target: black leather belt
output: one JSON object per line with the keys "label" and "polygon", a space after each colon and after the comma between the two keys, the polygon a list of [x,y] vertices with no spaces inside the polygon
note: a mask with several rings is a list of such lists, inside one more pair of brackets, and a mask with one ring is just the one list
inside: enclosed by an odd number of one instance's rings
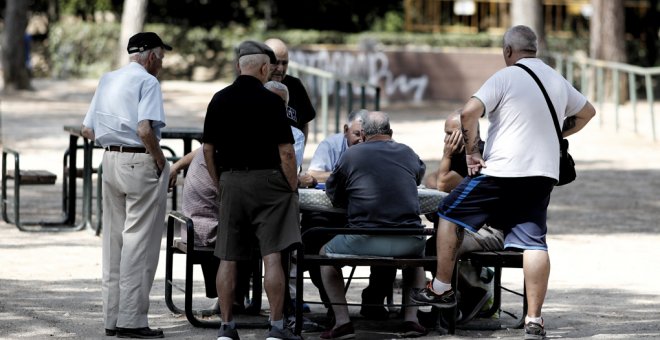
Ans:
{"label": "black leather belt", "polygon": [[146,148],[142,147],[138,147],[118,146],[108,146],[104,148],[106,149],[104,150],[117,152],[134,153],[147,153],[147,152]]}

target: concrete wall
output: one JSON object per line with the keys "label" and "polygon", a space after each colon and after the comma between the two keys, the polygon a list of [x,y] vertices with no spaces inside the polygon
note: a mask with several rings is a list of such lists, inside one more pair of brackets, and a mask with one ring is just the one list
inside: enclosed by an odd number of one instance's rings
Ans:
{"label": "concrete wall", "polygon": [[381,99],[383,103],[394,102],[404,102],[417,103],[438,100],[452,100],[465,101],[475,92],[488,77],[505,66],[500,49],[391,49],[379,51],[359,51],[337,48],[316,47],[290,52],[290,59],[306,65],[323,69],[335,73],[381,85]]}

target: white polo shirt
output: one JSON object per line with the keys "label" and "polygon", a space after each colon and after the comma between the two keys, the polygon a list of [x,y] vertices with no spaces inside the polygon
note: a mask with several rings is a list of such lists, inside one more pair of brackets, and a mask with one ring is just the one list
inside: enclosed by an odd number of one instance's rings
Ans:
{"label": "white polo shirt", "polygon": [[160,141],[160,129],[166,125],[161,88],[157,78],[147,72],[143,66],[135,62],[131,62],[125,66],[117,70],[104,74],[100,81],[83,122],[85,126],[94,129],[96,144],[103,146],[117,145],[130,146],[142,146],[143,144],[137,133],[138,122],[145,120],[151,120],[156,138]]}

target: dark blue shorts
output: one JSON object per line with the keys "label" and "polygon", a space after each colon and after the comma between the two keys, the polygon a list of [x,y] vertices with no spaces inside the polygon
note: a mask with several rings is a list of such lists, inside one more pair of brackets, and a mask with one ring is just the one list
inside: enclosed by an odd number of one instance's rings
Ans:
{"label": "dark blue shorts", "polygon": [[481,227],[487,224],[494,228],[502,230],[505,236],[504,241],[504,248],[547,250],[546,238],[547,228],[546,222],[548,205],[556,180],[545,177],[535,177],[503,178],[481,175],[477,177],[466,177],[440,204],[438,208],[439,216],[473,232],[477,232]]}

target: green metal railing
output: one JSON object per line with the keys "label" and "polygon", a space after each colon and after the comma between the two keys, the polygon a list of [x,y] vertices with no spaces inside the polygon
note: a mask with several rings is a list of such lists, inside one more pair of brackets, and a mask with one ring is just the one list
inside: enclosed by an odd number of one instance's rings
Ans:
{"label": "green metal railing", "polygon": [[[300,78],[306,87],[311,100],[317,111],[317,118],[312,123],[310,134],[313,141],[320,141],[330,134],[340,132],[346,117],[350,111],[360,108],[375,110],[380,110],[380,98],[381,90],[379,86],[363,81],[337,75],[324,70],[300,64],[290,61],[288,70],[290,74]],[[330,109],[334,110],[334,116],[331,123]],[[334,123],[334,130],[330,131],[330,125]],[[318,125],[320,120],[320,138]],[[355,107],[358,102],[359,106]]]}
{"label": "green metal railing", "polygon": [[[657,142],[656,124],[654,108],[654,83],[659,81],[656,77],[660,75],[660,67],[646,68],[622,63],[579,57],[569,56],[558,53],[548,53],[548,59],[553,62],[557,71],[564,75],[566,79],[584,93],[593,93],[595,97],[595,104],[602,110],[605,102],[606,84],[604,80],[606,70],[612,72],[612,99],[615,109],[615,129],[619,132],[620,124],[620,109],[623,104],[620,82],[622,73],[628,80],[628,93],[633,112],[633,131],[638,134],[637,95],[638,78],[644,78],[642,85],[645,91],[650,118],[651,129],[653,140]],[[602,125],[602,114],[598,116]]]}

